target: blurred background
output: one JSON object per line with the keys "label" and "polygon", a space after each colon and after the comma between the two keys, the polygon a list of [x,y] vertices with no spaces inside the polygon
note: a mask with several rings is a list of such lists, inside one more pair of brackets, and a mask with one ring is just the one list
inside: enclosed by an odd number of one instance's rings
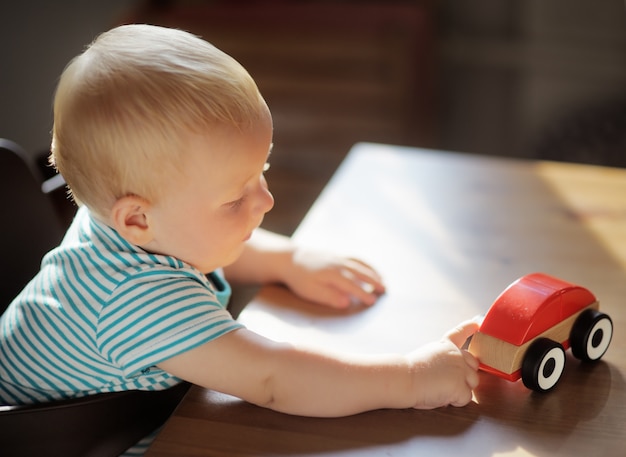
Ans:
{"label": "blurred background", "polygon": [[626,167],[626,19],[623,0],[412,0],[207,1],[59,0],[3,0],[0,9],[0,136],[17,142],[35,157],[47,152],[52,124],[52,100],[56,82],[65,65],[100,33],[120,23],[141,22],[178,27],[202,36],[240,61],[253,75],[273,112],[275,125],[274,151],[268,179],[277,206],[266,218],[265,227],[290,234],[353,144],[362,140],[509,157],[552,159]]}

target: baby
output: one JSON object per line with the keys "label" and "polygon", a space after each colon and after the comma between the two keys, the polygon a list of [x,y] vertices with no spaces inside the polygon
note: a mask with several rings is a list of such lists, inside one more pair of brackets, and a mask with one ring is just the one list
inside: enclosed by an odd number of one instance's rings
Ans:
{"label": "baby", "polygon": [[290,239],[259,229],[264,216],[274,205],[265,177],[272,145],[272,117],[252,78],[235,60],[201,39],[182,31],[147,25],[125,25],[103,34],[64,70],[55,95],[52,161],[64,177],[80,208],[61,245],[46,255],[39,273],[16,298],[0,321],[0,401],[9,404],[31,403],[127,389],[164,389],[184,380],[282,412],[312,416],[341,416],[379,408],[431,408],[468,403],[478,382],[478,362],[460,346],[477,328],[476,322],[465,322],[436,342],[406,354],[372,356],[329,353],[272,341],[245,328],[226,311],[230,288],[227,281],[284,284],[295,293],[322,306],[346,307],[356,300],[370,307],[385,288],[376,271],[360,261],[311,253],[293,245]]}

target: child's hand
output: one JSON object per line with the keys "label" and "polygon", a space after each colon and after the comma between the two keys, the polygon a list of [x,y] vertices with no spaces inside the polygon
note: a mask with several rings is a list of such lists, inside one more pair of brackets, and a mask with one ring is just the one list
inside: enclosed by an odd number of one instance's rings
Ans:
{"label": "child's hand", "polygon": [[353,301],[368,306],[372,305],[385,290],[384,286],[378,273],[368,265],[361,261],[355,259],[338,257],[308,250],[298,249],[292,255],[292,264],[284,279],[285,284],[295,293],[305,299],[327,306],[337,308],[347,308]]}
{"label": "child's hand", "polygon": [[416,385],[417,399],[414,407],[418,409],[430,409],[448,405],[457,406],[464,406],[472,400],[472,390],[477,387],[479,380],[477,372],[479,365],[478,360],[466,350],[461,349],[467,339],[477,331],[479,326],[477,320],[471,320],[462,323],[454,329],[446,333],[443,339],[438,342],[427,345],[408,355],[416,369],[414,380]]}

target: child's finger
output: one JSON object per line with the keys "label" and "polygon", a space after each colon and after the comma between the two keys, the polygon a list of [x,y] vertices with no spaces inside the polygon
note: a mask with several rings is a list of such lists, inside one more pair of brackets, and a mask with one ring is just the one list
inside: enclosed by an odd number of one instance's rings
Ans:
{"label": "child's finger", "polygon": [[370,284],[360,280],[350,271],[345,270],[338,279],[334,277],[333,286],[343,293],[350,297],[355,301],[369,306],[374,304],[379,295],[375,290],[375,287]]}
{"label": "child's finger", "polygon": [[340,309],[344,309],[350,306],[351,300],[349,295],[333,288],[325,288],[319,291],[315,299],[319,304],[333,308]]}
{"label": "child's finger", "polygon": [[478,359],[469,352],[465,350],[462,350],[463,354],[466,364],[475,370],[478,370],[480,364],[478,360]]}
{"label": "child's finger", "polygon": [[446,333],[445,338],[449,339],[455,345],[460,348],[463,346],[468,338],[478,331],[479,327],[478,322],[474,319],[463,322],[453,329]]}
{"label": "child's finger", "polygon": [[385,292],[385,286],[380,275],[370,266],[366,263],[358,259],[350,258],[346,267],[355,277],[359,281],[373,290],[369,292],[374,293],[381,294]]}
{"label": "child's finger", "polygon": [[457,394],[456,398],[451,401],[449,405],[457,407],[462,407],[468,404],[472,399],[472,390],[468,389],[457,393]]}
{"label": "child's finger", "polygon": [[466,379],[467,384],[470,389],[473,390],[479,385],[479,378],[478,373],[475,369],[474,371],[469,372]]}

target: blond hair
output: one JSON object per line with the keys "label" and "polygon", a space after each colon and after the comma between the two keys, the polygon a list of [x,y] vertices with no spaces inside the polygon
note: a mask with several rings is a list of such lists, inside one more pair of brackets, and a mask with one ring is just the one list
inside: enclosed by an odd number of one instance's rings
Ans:
{"label": "blond hair", "polygon": [[206,134],[210,129],[226,125],[244,129],[268,110],[252,78],[238,62],[209,43],[187,32],[155,26],[134,24],[117,27],[101,35],[81,54],[72,60],[63,72],[56,91],[54,106],[54,121],[51,160],[66,180],[75,199],[89,207],[96,214],[105,217],[116,200],[127,195],[138,195],[148,199],[158,198],[169,173],[175,172],[185,154],[185,138],[191,133]]}

